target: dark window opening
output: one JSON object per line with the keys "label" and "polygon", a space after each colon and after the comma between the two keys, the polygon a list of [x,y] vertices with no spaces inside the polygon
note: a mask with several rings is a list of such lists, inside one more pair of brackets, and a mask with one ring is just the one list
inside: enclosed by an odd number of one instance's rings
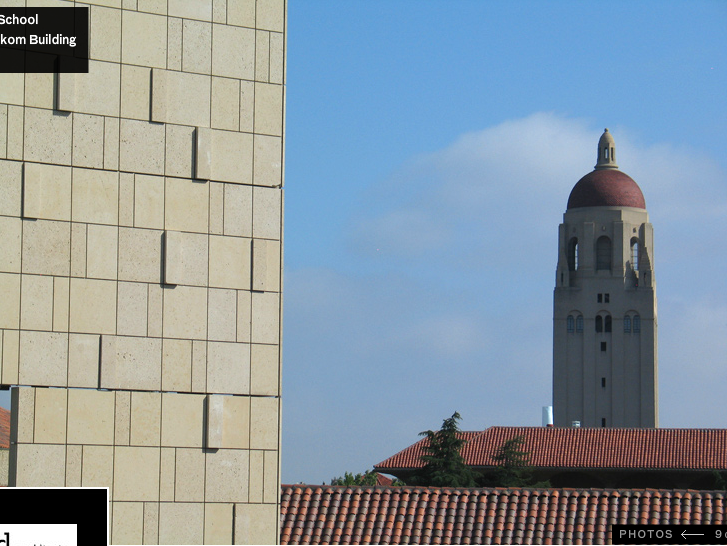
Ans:
{"label": "dark window opening", "polygon": [[603,294],[599,293],[597,296],[597,303],[602,303],[603,301]]}
{"label": "dark window opening", "polygon": [[610,315],[605,316],[605,332],[608,333],[612,332],[612,319]]}
{"label": "dark window opening", "polygon": [[576,320],[576,332],[579,333],[583,333],[584,325],[584,320],[582,315],[579,315]]}
{"label": "dark window opening", "polygon": [[606,427],[606,418],[602,418],[601,421],[601,428]]}
{"label": "dark window opening", "polygon": [[604,388],[606,387],[606,379],[607,378],[603,377],[601,379],[601,387]]}
{"label": "dark window opening", "polygon": [[603,319],[601,316],[597,316],[595,320],[595,331],[598,333],[603,332]]}
{"label": "dark window opening", "polygon": [[636,314],[633,318],[633,332],[636,333],[640,333],[640,316]]}
{"label": "dark window opening", "polygon": [[606,352],[607,350],[607,342],[601,342],[601,350],[602,352]]}
{"label": "dark window opening", "polygon": [[624,317],[624,333],[631,333],[631,317],[627,315],[627,316]]}
{"label": "dark window opening", "polygon": [[611,260],[612,248],[611,241],[606,235],[598,238],[596,245],[596,270],[611,270]]}
{"label": "dark window opening", "polygon": [[570,314],[567,318],[567,332],[569,333],[573,333],[574,331],[574,317]]}
{"label": "dark window opening", "polygon": [[610,295],[609,293],[605,293],[604,296],[604,303],[610,303]]}

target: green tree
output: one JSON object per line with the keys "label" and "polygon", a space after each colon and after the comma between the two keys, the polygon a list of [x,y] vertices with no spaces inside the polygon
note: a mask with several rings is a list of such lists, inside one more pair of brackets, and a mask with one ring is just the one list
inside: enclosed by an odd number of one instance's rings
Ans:
{"label": "green tree", "polygon": [[518,436],[505,442],[497,451],[493,458],[497,464],[493,477],[494,481],[493,485],[504,487],[550,487],[550,483],[546,481],[540,482],[534,482],[533,473],[534,469],[530,463],[531,454],[523,449],[524,440],[524,436]]}
{"label": "green tree", "polygon": [[421,432],[419,436],[426,436],[428,441],[423,448],[426,453],[420,457],[425,464],[420,474],[414,481],[419,485],[443,487],[472,487],[476,485],[474,472],[466,464],[461,454],[461,448],[466,442],[461,437],[457,422],[462,418],[456,411],[450,418],[444,420],[441,429],[437,432],[430,430]]}
{"label": "green tree", "polygon": [[362,474],[361,473],[355,474],[345,472],[343,477],[336,477],[331,480],[331,485],[338,486],[352,486],[377,485],[377,473],[373,471],[367,471]]}

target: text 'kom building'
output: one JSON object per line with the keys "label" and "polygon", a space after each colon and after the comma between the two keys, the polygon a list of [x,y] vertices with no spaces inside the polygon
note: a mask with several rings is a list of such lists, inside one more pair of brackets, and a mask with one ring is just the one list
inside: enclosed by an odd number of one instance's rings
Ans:
{"label": "text 'kom building'", "polygon": [[614,140],[607,128],[599,140],[597,163],[594,170],[580,179],[572,189],[559,231],[558,258],[554,303],[553,391],[554,419],[555,426],[570,426],[575,422],[586,427],[658,427],[656,286],[653,268],[653,233],[642,192],[634,180],[618,169]]}

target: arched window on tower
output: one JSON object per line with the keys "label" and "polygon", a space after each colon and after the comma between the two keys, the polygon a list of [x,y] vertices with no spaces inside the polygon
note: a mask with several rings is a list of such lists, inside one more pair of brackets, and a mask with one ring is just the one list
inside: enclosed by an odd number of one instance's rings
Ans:
{"label": "arched window on tower", "polygon": [[574,322],[575,324],[574,318],[572,315],[568,315],[567,320],[567,332],[569,333],[573,333],[574,331]]}
{"label": "arched window on tower", "polygon": [[640,315],[634,315],[633,320],[633,333],[640,333],[641,327]]}
{"label": "arched window on tower", "polygon": [[624,333],[631,333],[631,318],[628,314],[624,317],[623,328]]}
{"label": "arched window on tower", "polygon": [[584,320],[582,315],[578,315],[576,319],[576,333],[583,333],[584,325]]}
{"label": "arched window on tower", "polygon": [[568,266],[570,271],[576,271],[578,268],[578,238],[574,237],[569,240],[568,246],[568,252],[567,256],[568,262]]}
{"label": "arched window on tower", "polygon": [[639,239],[635,237],[630,240],[630,256],[631,266],[634,271],[638,271],[639,267],[638,265],[639,255]]}
{"label": "arched window on tower", "polygon": [[611,248],[611,241],[606,235],[598,238],[596,245],[596,270],[611,270],[611,257],[612,253]]}
{"label": "arched window on tower", "polygon": [[604,329],[606,333],[608,333],[612,332],[612,319],[610,315],[606,315],[604,321]]}
{"label": "arched window on tower", "polygon": [[595,330],[598,334],[599,333],[603,332],[603,319],[604,318],[599,315],[597,315],[595,321]]}

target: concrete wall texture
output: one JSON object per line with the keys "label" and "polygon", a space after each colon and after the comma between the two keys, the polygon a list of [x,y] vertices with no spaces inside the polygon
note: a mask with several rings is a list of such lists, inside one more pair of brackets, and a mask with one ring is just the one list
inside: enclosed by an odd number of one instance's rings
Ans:
{"label": "concrete wall texture", "polygon": [[[9,484],[19,486],[109,486],[111,542],[124,544],[273,543],[278,538],[280,443],[284,108],[286,0],[97,0],[74,5],[90,7],[90,64],[88,74],[0,74],[0,381],[13,386]],[[42,1],[43,6],[73,6],[74,1]],[[1,4],[25,6],[24,0]]]}

